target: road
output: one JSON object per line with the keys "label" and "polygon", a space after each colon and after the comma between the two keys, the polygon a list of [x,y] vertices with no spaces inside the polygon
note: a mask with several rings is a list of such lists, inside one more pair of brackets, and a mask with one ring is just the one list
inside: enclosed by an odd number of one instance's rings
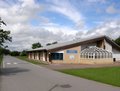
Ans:
{"label": "road", "polygon": [[10,56],[5,56],[4,59],[4,66],[2,70],[2,73],[0,77],[0,91],[120,91],[120,88],[109,85],[104,84],[93,81],[88,80],[81,78],[80,78],[65,74],[55,71],[48,69],[44,67],[32,64],[18,59]]}

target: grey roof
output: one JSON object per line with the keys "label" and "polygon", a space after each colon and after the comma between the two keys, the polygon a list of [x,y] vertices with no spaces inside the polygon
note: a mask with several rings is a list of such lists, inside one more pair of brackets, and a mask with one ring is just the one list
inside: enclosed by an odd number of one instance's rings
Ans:
{"label": "grey roof", "polygon": [[87,47],[89,48],[85,48],[85,49],[81,51],[81,58],[94,58],[92,59],[96,58],[94,59],[99,58],[97,59],[102,58],[112,58],[112,52],[110,52],[102,48],[96,47]]}
{"label": "grey roof", "polygon": [[[102,38],[108,38],[111,42],[112,40],[108,37],[103,35],[101,36],[97,36],[86,38],[81,39],[77,39],[75,40],[62,43],[55,44],[47,46],[46,46],[39,48],[28,50],[29,51],[34,51],[47,50],[52,50],[53,49],[62,47],[74,44],[78,43],[82,43],[83,42],[97,39]],[[114,43],[114,45],[115,45],[115,44]]]}
{"label": "grey roof", "polygon": [[90,53],[108,53],[112,54],[112,52],[110,52],[102,48],[97,47],[95,46],[91,46],[93,47],[86,48],[80,52],[82,53],[80,54],[87,53],[89,54]]}

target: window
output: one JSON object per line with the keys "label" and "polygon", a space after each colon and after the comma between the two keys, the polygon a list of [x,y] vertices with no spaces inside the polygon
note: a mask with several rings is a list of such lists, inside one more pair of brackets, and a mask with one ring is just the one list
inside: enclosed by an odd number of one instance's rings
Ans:
{"label": "window", "polygon": [[63,60],[63,53],[51,53],[51,59],[54,60]]}

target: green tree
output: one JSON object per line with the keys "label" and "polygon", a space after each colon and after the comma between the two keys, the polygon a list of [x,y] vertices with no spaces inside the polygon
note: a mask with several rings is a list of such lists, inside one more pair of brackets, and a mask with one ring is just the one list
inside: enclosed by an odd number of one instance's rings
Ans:
{"label": "green tree", "polygon": [[36,43],[32,44],[32,49],[34,49],[42,47],[41,43],[37,42],[39,43]]}
{"label": "green tree", "polygon": [[115,38],[115,43],[119,45],[120,47],[120,35],[116,40]]}
{"label": "green tree", "polygon": [[20,56],[27,56],[27,52],[28,51],[24,50],[20,53]]}
{"label": "green tree", "polygon": [[3,30],[1,26],[2,24],[6,26],[6,24],[1,18],[0,16],[0,54],[4,53],[3,52],[4,47],[3,49],[4,45],[4,43],[7,41],[11,41],[12,39],[12,37],[10,37],[10,31],[5,31],[4,28]]}
{"label": "green tree", "polygon": [[57,44],[59,42],[56,41],[51,44]]}
{"label": "green tree", "polygon": [[2,48],[4,42],[5,43],[7,41],[11,41],[11,37],[8,35],[10,35],[10,31],[5,31],[2,29],[0,29],[0,45]]}
{"label": "green tree", "polygon": [[20,54],[20,52],[18,51],[13,51],[9,54],[12,56],[19,56]]}
{"label": "green tree", "polygon": [[8,49],[3,49],[3,53],[6,55],[9,55],[10,54],[10,50]]}
{"label": "green tree", "polygon": [[51,44],[51,43],[47,43],[46,46],[52,45]]}
{"label": "green tree", "polygon": [[56,41],[54,42],[45,44],[47,45],[45,46],[54,45],[52,44],[57,44],[59,42]]}

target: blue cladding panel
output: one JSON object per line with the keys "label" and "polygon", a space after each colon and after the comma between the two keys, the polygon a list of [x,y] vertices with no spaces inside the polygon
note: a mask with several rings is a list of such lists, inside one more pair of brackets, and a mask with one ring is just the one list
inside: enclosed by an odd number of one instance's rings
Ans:
{"label": "blue cladding panel", "polygon": [[77,53],[77,50],[67,50],[66,53]]}

